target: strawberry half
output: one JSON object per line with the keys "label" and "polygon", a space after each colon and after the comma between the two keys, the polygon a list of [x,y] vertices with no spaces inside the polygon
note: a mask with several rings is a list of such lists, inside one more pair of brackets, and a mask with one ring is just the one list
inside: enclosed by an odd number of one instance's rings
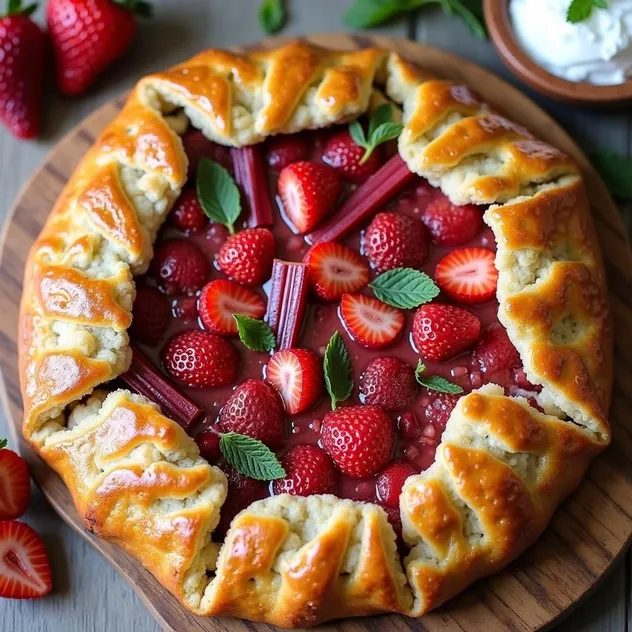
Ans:
{"label": "strawberry half", "polygon": [[287,217],[299,233],[305,233],[316,227],[334,207],[341,190],[340,178],[333,169],[323,164],[301,161],[289,165],[282,170],[278,182],[278,189],[285,213]]}
{"label": "strawberry half", "polygon": [[39,535],[27,524],[15,521],[0,522],[0,597],[19,599],[30,599],[43,596],[49,593],[52,586],[51,571],[46,551]]}
{"label": "strawberry half", "polygon": [[340,306],[340,316],[350,336],[359,344],[368,348],[381,348],[388,345],[398,338],[404,326],[405,318],[403,312],[393,307],[389,306],[374,298],[355,294],[343,294]]}
{"label": "strawberry half", "polygon": [[19,517],[25,513],[28,506],[30,495],[30,481],[28,467],[23,458],[11,450],[1,448],[0,453],[0,520],[12,520]]}
{"label": "strawberry half", "polygon": [[359,253],[349,247],[333,242],[325,242],[314,246],[306,254],[304,261],[309,267],[310,281],[314,290],[318,296],[324,300],[338,300],[343,294],[358,292],[369,282],[370,275],[369,266]]}
{"label": "strawberry half", "polygon": [[200,318],[206,329],[217,334],[233,335],[238,333],[236,321],[233,316],[237,314],[244,315],[257,319],[263,318],[266,310],[266,304],[263,298],[251,290],[231,281],[220,279],[209,282],[203,289],[200,295],[198,306]]}
{"label": "strawberry half", "polygon": [[490,250],[483,248],[463,248],[465,249],[454,250],[440,260],[435,271],[435,281],[445,295],[458,302],[469,304],[479,304],[490,300],[495,296],[498,279],[498,272],[494,264],[495,254]]}
{"label": "strawberry half", "polygon": [[322,394],[323,386],[322,361],[315,353],[302,349],[280,350],[273,355],[267,366],[266,375],[266,380],[275,387],[283,399],[287,413],[293,415],[302,412],[315,404]]}

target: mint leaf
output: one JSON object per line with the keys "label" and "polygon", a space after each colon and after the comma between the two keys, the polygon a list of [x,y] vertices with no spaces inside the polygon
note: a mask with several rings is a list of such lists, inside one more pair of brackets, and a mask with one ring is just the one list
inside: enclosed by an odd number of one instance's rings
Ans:
{"label": "mint leaf", "polygon": [[401,309],[410,309],[429,302],[439,295],[439,288],[427,274],[411,268],[396,268],[380,275],[369,284],[375,295],[380,301]]}
{"label": "mint leaf", "polygon": [[7,439],[6,438],[2,438],[1,440],[0,438],[0,449],[3,449],[7,447],[8,443]]}
{"label": "mint leaf", "polygon": [[440,376],[428,376],[424,375],[426,368],[420,359],[415,372],[415,375],[417,382],[428,389],[447,394],[459,394],[463,393],[463,389],[457,385]]}
{"label": "mint leaf", "polygon": [[213,221],[225,225],[232,235],[235,231],[233,226],[241,213],[240,193],[235,181],[224,167],[216,162],[204,157],[200,160],[197,173],[196,182],[197,194],[204,213]]}
{"label": "mint leaf", "polygon": [[287,21],[287,17],[283,0],[263,0],[259,6],[258,16],[261,27],[267,34],[274,34],[281,30]]}
{"label": "mint leaf", "polygon": [[632,159],[607,150],[601,150],[590,154],[591,160],[605,182],[612,194],[624,200],[632,200]]}
{"label": "mint leaf", "polygon": [[[424,6],[433,4],[441,6],[448,15],[455,15],[463,19],[475,36],[484,39],[488,38],[483,15],[482,0],[356,0],[346,14],[344,21],[347,26],[353,28],[370,28],[380,25],[401,14],[411,12]],[[593,0],[598,3],[606,0]]]}
{"label": "mint leaf", "polygon": [[449,15],[456,15],[462,19],[469,28],[473,35],[479,39],[484,40],[488,39],[488,34],[485,22],[481,0],[442,0],[442,5],[445,12]]}
{"label": "mint leaf", "polygon": [[267,481],[285,477],[286,472],[274,453],[263,443],[251,437],[237,433],[231,432],[220,435],[220,449],[229,464],[244,475],[257,480]]}
{"label": "mint leaf", "polygon": [[359,146],[366,150],[359,163],[363,164],[369,159],[376,147],[383,143],[398,137],[404,127],[402,124],[394,123],[390,121],[392,114],[392,110],[390,104],[383,104],[374,110],[369,123],[369,134],[368,139],[365,135],[361,125],[357,120],[349,125],[349,131],[353,141]]}
{"label": "mint leaf", "polygon": [[368,130],[369,137],[372,135],[377,127],[384,123],[390,122],[392,119],[392,105],[389,103],[383,103],[377,107],[371,115]]}
{"label": "mint leaf", "polygon": [[362,125],[357,121],[353,121],[349,126],[349,130],[352,140],[358,145],[362,147],[366,146],[367,142]]}
{"label": "mint leaf", "polygon": [[585,20],[589,18],[595,8],[608,9],[607,0],[573,0],[569,6],[566,17],[567,22],[574,24]]}
{"label": "mint leaf", "polygon": [[266,322],[243,315],[235,314],[233,316],[236,322],[239,336],[241,341],[249,350],[262,352],[274,350],[276,343],[274,332]]}
{"label": "mint leaf", "polygon": [[344,23],[347,27],[354,28],[368,28],[376,26],[389,20],[401,13],[408,11],[411,3],[409,0],[356,0],[353,5],[349,8],[344,18]]}
{"label": "mint leaf", "polygon": [[332,410],[336,409],[338,403],[347,399],[351,394],[353,390],[353,380],[351,360],[347,349],[343,339],[339,332],[335,332],[332,336],[326,348],[323,365],[326,388],[331,399]]}

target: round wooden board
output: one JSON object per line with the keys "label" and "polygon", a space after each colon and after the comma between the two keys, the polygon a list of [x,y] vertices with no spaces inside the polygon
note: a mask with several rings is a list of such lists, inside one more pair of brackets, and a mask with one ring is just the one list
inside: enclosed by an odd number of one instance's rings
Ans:
{"label": "round wooden board", "polygon": [[[632,438],[632,423],[628,422],[632,389],[632,336],[617,337],[615,385],[611,416],[614,432],[613,445],[595,461],[580,489],[560,508],[542,539],[507,570],[480,582],[442,608],[418,620],[393,615],[366,619],[345,620],[320,629],[355,632],[387,630],[494,632],[505,630],[524,632],[547,629],[597,586],[615,560],[625,551],[632,535]],[[583,153],[558,124],[522,93],[483,69],[444,52],[395,38],[323,34],[306,37],[311,42],[338,49],[378,46],[397,51],[434,73],[470,84],[499,109],[543,139],[573,155],[584,170],[609,279],[612,308],[618,332],[632,325],[632,257],[618,211],[604,186]],[[0,242],[0,366],[3,378],[2,395],[16,438],[20,436],[21,402],[17,371],[16,334],[23,271],[27,253],[60,191],[82,155],[123,105],[123,98],[102,107],[73,130],[51,151],[43,165],[25,186],[12,209]],[[232,632],[270,630],[270,626],[229,619],[204,619],[188,613],[148,572],[120,549],[87,533],[61,480],[22,443],[22,450],[42,491],[61,517],[105,556],[129,582],[164,629],[181,632],[228,630]],[[285,40],[279,37],[253,46],[271,48]]]}

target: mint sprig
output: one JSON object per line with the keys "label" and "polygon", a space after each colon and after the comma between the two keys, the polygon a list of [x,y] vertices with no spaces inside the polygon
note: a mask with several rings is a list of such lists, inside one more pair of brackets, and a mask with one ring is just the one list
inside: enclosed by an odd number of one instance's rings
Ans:
{"label": "mint sprig", "polygon": [[608,5],[606,0],[573,0],[568,8],[566,18],[567,22],[574,24],[587,20],[591,16],[594,9],[598,8],[607,9]]}
{"label": "mint sprig", "polygon": [[591,160],[605,182],[612,194],[624,200],[632,200],[632,159],[609,150],[599,150],[590,154]]}
{"label": "mint sprig", "polygon": [[244,475],[257,480],[267,481],[285,477],[286,472],[274,453],[263,443],[251,437],[237,433],[229,432],[220,435],[220,449],[229,464]]}
{"label": "mint sprig", "polygon": [[353,389],[353,378],[351,360],[346,346],[339,332],[335,332],[332,336],[326,348],[323,365],[326,389],[330,397],[332,410],[336,410],[338,403],[348,399],[352,393]]}
{"label": "mint sprig", "polygon": [[432,301],[439,293],[439,288],[427,274],[411,268],[395,268],[384,273],[375,278],[369,285],[379,300],[392,306],[402,309],[411,309]]}
{"label": "mint sprig", "polygon": [[460,17],[466,24],[474,35],[481,40],[488,37],[482,10],[482,0],[356,0],[346,13],[344,21],[347,26],[353,28],[371,28],[382,24],[400,15],[412,12],[426,5],[439,5],[447,15]]}
{"label": "mint sprig", "polygon": [[233,316],[236,322],[240,340],[249,350],[261,352],[270,351],[274,349],[276,345],[275,334],[268,324],[263,321],[246,316],[247,315],[234,314]]}
{"label": "mint sprig", "polygon": [[417,382],[426,388],[432,390],[442,393],[451,394],[459,394],[463,393],[463,389],[457,385],[440,376],[428,376],[424,374],[426,369],[425,365],[420,359],[416,368],[415,375]]}
{"label": "mint sprig", "polygon": [[0,438],[0,449],[3,449],[7,447],[8,443],[7,439],[6,438],[2,438],[1,440]]}
{"label": "mint sprig", "polygon": [[239,190],[234,180],[226,169],[218,163],[207,158],[202,158],[199,163],[196,179],[197,195],[204,213],[214,222],[222,224],[227,227],[230,233],[234,234],[235,230],[234,225],[241,213],[241,204]]}
{"label": "mint sprig", "polygon": [[392,115],[392,109],[391,104],[385,103],[377,107],[370,120],[368,130],[368,139],[365,134],[364,130],[360,122],[356,121],[350,124],[349,129],[350,134],[354,142],[366,150],[359,163],[363,164],[369,159],[376,147],[383,143],[398,137],[404,127],[402,124],[395,123],[391,121]]}
{"label": "mint sprig", "polygon": [[261,28],[268,34],[274,34],[281,30],[287,21],[287,16],[283,0],[263,0],[259,6],[258,15]]}

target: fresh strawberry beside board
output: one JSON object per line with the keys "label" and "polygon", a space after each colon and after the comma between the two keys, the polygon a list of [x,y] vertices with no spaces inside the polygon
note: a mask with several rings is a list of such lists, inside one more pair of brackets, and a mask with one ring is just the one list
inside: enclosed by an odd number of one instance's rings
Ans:
{"label": "fresh strawberry beside board", "polygon": [[101,72],[122,55],[131,44],[136,32],[136,15],[148,16],[151,12],[151,5],[141,0],[49,0],[47,7],[47,22],[53,46],[58,86],[63,93],[69,95],[77,95],[86,91]]}
{"label": "fresh strawberry beside board", "polygon": [[0,520],[12,520],[19,517],[25,513],[28,506],[30,494],[30,481],[28,468],[24,459],[14,452],[5,448],[6,440],[0,440]]}
{"label": "fresh strawberry beside board", "polygon": [[0,119],[17,138],[33,138],[39,133],[41,116],[45,57],[45,37],[41,29],[29,17],[36,8],[35,4],[22,7],[21,0],[8,0],[7,12],[0,18]]}
{"label": "fresh strawberry beside board", "polygon": [[38,534],[28,525],[17,521],[0,522],[0,597],[19,599],[29,599],[43,596],[49,593],[52,586],[51,571],[47,555],[42,541]]}

